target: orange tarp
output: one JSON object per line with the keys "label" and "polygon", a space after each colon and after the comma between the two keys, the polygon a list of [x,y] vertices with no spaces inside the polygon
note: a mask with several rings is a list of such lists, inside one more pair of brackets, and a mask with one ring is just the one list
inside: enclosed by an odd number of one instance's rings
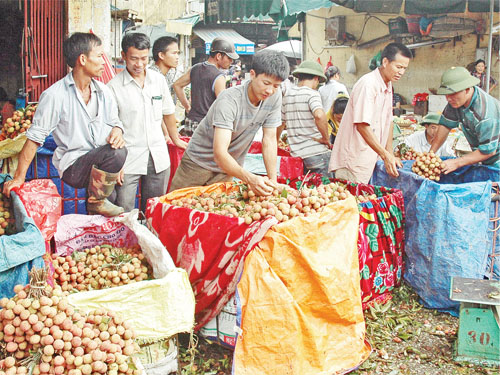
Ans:
{"label": "orange tarp", "polygon": [[359,220],[359,213],[354,197],[330,204],[320,214],[291,220],[272,227],[253,251],[247,256],[243,273],[237,288],[242,310],[240,333],[235,347],[233,370],[234,375],[322,375],[343,374],[360,364],[370,355],[370,346],[365,341],[365,326],[361,302],[357,240]]}

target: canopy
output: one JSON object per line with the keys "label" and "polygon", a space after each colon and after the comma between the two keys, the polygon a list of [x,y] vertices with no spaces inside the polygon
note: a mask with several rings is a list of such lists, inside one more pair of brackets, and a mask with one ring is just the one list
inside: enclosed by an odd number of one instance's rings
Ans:
{"label": "canopy", "polygon": [[279,42],[265,48],[265,50],[270,50],[282,52],[287,57],[297,59],[302,59],[302,41],[298,40],[289,40],[287,41]]}
{"label": "canopy", "polygon": [[254,54],[255,50],[255,43],[247,39],[232,29],[198,29],[193,31],[195,34],[205,41],[205,46],[206,54],[209,54],[210,49],[212,41],[217,37],[221,37],[230,41],[234,43],[235,47],[236,53],[240,55],[250,55]]}
{"label": "canopy", "polygon": [[188,36],[192,34],[192,27],[198,23],[200,19],[200,15],[195,15],[193,16],[180,18],[171,20],[167,20],[166,25],[166,31]]}
{"label": "canopy", "polygon": [[321,8],[328,8],[335,5],[329,0],[310,0],[306,1],[300,0],[248,0],[244,1],[238,0],[205,0],[205,7],[206,23],[213,23],[219,21],[232,21],[241,20],[253,16],[261,16],[271,15],[276,20],[287,16],[305,12]]}
{"label": "canopy", "polygon": [[[467,10],[470,12],[490,12],[490,0],[442,0],[438,1],[434,0],[406,0],[403,7],[404,13],[412,15],[425,15],[455,13],[462,13]],[[403,3],[403,0],[329,0],[333,3],[352,9],[357,12],[384,13],[400,14]],[[498,12],[500,7],[499,3],[495,1],[495,11]]]}

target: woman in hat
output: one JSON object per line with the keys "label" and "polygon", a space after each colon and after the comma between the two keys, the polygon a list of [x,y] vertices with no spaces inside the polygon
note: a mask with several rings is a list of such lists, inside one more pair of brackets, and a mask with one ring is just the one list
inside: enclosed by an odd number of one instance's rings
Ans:
{"label": "woman in hat", "polygon": [[340,78],[340,71],[338,67],[332,65],[325,71],[325,75],[327,79],[327,83],[318,90],[321,96],[323,108],[325,112],[329,111],[334,101],[340,93],[348,95],[348,92],[346,86],[338,81]]}

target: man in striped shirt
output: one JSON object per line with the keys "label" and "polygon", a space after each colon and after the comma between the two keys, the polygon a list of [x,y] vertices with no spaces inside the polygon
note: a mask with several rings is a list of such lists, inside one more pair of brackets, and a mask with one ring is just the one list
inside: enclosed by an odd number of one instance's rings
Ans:
{"label": "man in striped shirt", "polygon": [[452,67],[443,73],[438,94],[446,95],[448,103],[443,112],[440,122],[440,126],[431,147],[431,151],[435,152],[443,144],[452,128],[460,127],[463,132],[473,151],[465,156],[454,159],[444,160],[445,167],[443,171],[447,174],[461,167],[481,162],[483,164],[498,168],[500,168],[500,102],[477,86],[479,79],[472,76],[464,67]]}
{"label": "man in striped shirt", "polygon": [[331,145],[329,140],[327,119],[323,109],[321,97],[317,89],[320,82],[325,82],[326,78],[319,63],[312,61],[305,61],[292,73],[298,80],[298,84],[290,88],[283,97],[282,114],[283,125],[287,128],[287,136],[292,156],[302,158],[304,165],[304,173],[313,172],[328,175],[328,165],[330,158],[330,151]]}

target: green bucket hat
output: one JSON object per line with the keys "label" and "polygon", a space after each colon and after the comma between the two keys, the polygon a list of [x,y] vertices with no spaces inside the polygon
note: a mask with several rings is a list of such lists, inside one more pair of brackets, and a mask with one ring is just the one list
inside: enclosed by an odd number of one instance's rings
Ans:
{"label": "green bucket hat", "polygon": [[431,112],[424,116],[420,122],[422,125],[431,124],[440,124],[441,114],[437,113],[433,113]]}
{"label": "green bucket hat", "polygon": [[293,75],[295,78],[297,74],[308,74],[312,75],[317,76],[319,77],[319,81],[323,83],[327,80],[322,67],[320,64],[314,61],[304,61],[299,65],[297,69],[293,71],[292,75]]}
{"label": "green bucket hat", "polygon": [[466,89],[474,86],[480,83],[479,79],[471,75],[467,69],[463,67],[451,67],[442,74],[441,80],[441,84],[436,93],[440,95],[452,94]]}

